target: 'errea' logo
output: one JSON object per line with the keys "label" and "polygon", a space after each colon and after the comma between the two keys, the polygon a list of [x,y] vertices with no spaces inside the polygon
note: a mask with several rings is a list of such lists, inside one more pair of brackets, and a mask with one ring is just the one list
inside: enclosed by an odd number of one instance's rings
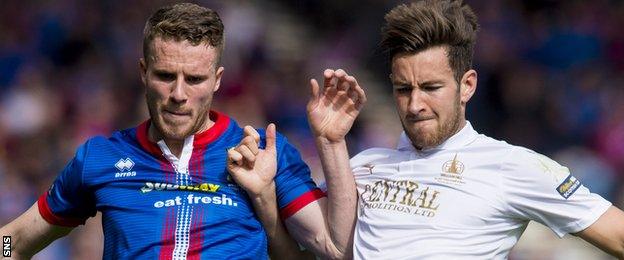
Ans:
{"label": "'errea' logo", "polygon": [[123,159],[124,158],[117,160],[117,163],[115,163],[115,167],[121,172],[126,171],[131,171],[134,165],[135,165],[133,161],[129,158]]}
{"label": "'errea' logo", "polygon": [[135,171],[131,171],[135,164],[129,157],[128,157],[124,159],[122,158],[117,161],[114,166],[120,171],[115,174],[115,178],[124,177],[129,177],[136,176],[136,172]]}

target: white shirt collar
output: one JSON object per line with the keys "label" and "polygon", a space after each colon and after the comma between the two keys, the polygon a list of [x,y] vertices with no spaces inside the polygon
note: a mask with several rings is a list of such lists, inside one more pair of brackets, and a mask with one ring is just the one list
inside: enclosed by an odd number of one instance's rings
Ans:
{"label": "white shirt collar", "polygon": [[408,151],[413,151],[419,153],[432,153],[436,151],[448,149],[458,148],[467,145],[472,142],[477,138],[478,134],[473,128],[470,122],[467,120],[465,125],[462,129],[442,143],[436,147],[423,150],[416,150],[411,141],[404,131],[401,133],[397,147],[397,150]]}

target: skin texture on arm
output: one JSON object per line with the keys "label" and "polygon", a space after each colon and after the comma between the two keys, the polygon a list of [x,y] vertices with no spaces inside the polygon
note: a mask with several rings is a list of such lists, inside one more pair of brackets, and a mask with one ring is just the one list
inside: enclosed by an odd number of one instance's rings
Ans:
{"label": "skin texture on arm", "polygon": [[5,226],[0,229],[0,236],[11,236],[12,238],[11,250],[13,259],[29,259],[38,252],[55,240],[68,234],[73,228],[51,225],[40,215],[37,203],[35,203],[23,214]]}
{"label": "skin texture on arm", "polygon": [[353,76],[348,75],[344,70],[340,69],[335,71],[328,69],[324,71],[324,82],[322,90],[315,79],[311,80],[311,96],[307,108],[308,118],[325,176],[327,188],[327,197],[326,206],[322,205],[324,202],[320,200],[321,208],[326,208],[327,223],[331,240],[341,258],[351,258],[353,237],[353,231],[355,224],[357,205],[357,192],[349,161],[349,157],[345,138],[366,101],[366,95]]}
{"label": "skin texture on arm", "polygon": [[272,183],[271,187],[263,192],[261,195],[254,197],[250,197],[256,213],[266,232],[269,243],[269,254],[271,259],[315,259],[315,256],[308,251],[300,251],[297,243],[290,237],[279,216],[278,208],[275,189],[275,183]]}
{"label": "skin texture on arm", "polygon": [[575,234],[573,234],[592,244],[606,252],[620,259],[624,259],[624,212],[617,208],[612,206],[595,222],[586,229]]}

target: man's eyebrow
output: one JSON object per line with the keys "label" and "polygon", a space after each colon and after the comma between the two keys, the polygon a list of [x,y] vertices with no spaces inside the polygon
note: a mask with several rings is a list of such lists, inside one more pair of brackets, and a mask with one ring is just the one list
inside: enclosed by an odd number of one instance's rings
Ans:
{"label": "man's eyebrow", "polygon": [[159,74],[173,74],[173,72],[163,69],[161,69],[155,68],[154,71],[154,73]]}
{"label": "man's eyebrow", "polygon": [[444,82],[441,80],[430,80],[423,82],[419,83],[420,86],[424,86],[435,85],[443,84]]}
{"label": "man's eyebrow", "polygon": [[410,85],[412,84],[408,82],[408,81],[400,79],[397,79],[393,77],[392,76],[391,74],[390,79],[392,83],[392,84],[397,85]]}

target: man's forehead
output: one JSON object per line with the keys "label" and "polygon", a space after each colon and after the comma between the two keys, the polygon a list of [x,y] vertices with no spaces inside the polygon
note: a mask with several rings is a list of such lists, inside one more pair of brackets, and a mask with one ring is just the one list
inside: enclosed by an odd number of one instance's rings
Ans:
{"label": "man's forehead", "polygon": [[173,65],[178,65],[197,66],[198,69],[203,68],[209,69],[215,66],[205,66],[208,65],[212,65],[218,60],[218,50],[214,47],[206,43],[201,43],[197,45],[192,45],[189,41],[164,40],[160,38],[155,38],[151,45],[150,57],[147,57],[153,61],[155,67],[165,67]]}
{"label": "man's forehead", "polygon": [[396,55],[392,60],[392,73],[390,77],[392,81],[407,83],[427,81],[434,81],[441,80],[446,77],[453,77],[453,71],[449,65],[448,58],[445,51],[441,46],[436,48],[432,48],[416,53],[408,53]]}

